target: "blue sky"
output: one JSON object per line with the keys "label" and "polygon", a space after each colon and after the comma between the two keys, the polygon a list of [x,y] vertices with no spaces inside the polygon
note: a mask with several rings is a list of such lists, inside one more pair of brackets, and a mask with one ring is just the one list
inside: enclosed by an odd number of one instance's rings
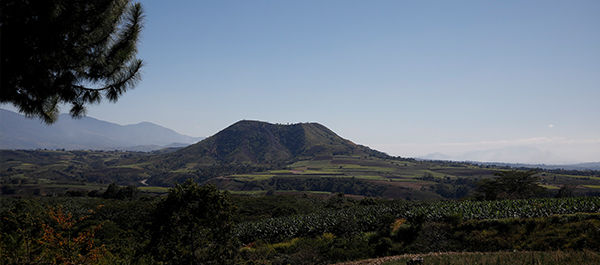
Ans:
{"label": "blue sky", "polygon": [[130,124],[149,121],[191,136],[210,136],[238,120],[249,119],[280,123],[319,122],[346,139],[395,155],[413,157],[435,152],[457,153],[516,145],[534,146],[545,152],[578,161],[600,161],[600,14],[600,1],[322,1],[142,1],[147,17],[138,56],[146,61],[143,80],[136,89],[126,93],[115,105],[107,102],[89,108],[88,116],[121,124]]}

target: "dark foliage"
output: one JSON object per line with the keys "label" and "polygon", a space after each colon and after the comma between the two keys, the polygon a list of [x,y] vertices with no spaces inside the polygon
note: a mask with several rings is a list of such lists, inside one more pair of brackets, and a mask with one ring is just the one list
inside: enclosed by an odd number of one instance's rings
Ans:
{"label": "dark foliage", "polygon": [[[326,264],[406,253],[426,253],[436,251],[500,251],[525,250],[538,251],[563,250],[583,250],[600,251],[600,219],[598,198],[552,198],[523,200],[416,203],[375,201],[376,205],[356,206],[327,209],[328,204],[356,204],[339,193],[326,200],[311,198],[274,195],[260,198],[235,198],[236,202],[248,202],[245,206],[271,202],[271,206],[278,207],[295,201],[293,208],[311,213],[263,220],[251,226],[243,222],[237,229],[248,228],[239,256],[235,256],[240,246],[234,238],[233,223],[228,216],[235,215],[229,196],[211,187],[186,183],[173,189],[167,197],[131,201],[78,197],[22,199],[18,198],[0,198],[0,255],[7,264],[43,263],[56,248],[43,242],[48,229],[72,238],[93,227],[101,227],[93,237],[95,244],[102,247],[107,254],[100,263],[149,264],[199,264],[222,263],[251,264]],[[48,214],[49,208],[63,208],[68,219],[74,221],[74,226],[68,229],[60,228]],[[321,205],[310,209],[301,207],[309,204]]]}
{"label": "dark foliage", "polygon": [[152,222],[150,227],[151,239],[147,247],[148,253],[152,253],[155,259],[170,264],[230,264],[237,253],[237,243],[233,235],[234,224],[233,219],[235,208],[230,200],[228,192],[221,192],[213,185],[200,186],[192,181],[186,181],[183,185],[177,185],[171,189],[167,197],[159,202],[151,217]]}
{"label": "dark foliage", "polygon": [[515,170],[509,171],[501,171],[494,174],[499,178],[491,179],[485,179],[477,183],[478,187],[476,189],[476,198],[487,200],[506,199],[521,199],[538,197],[542,195],[547,189],[537,184],[540,180],[540,178],[534,175],[538,173],[536,170],[521,171]]}
{"label": "dark foliage", "polygon": [[327,202],[312,196],[304,196],[300,197],[289,195],[274,195],[272,196],[264,196],[248,197],[236,196],[232,197],[232,200],[237,207],[237,212],[235,218],[236,223],[247,221],[265,219],[265,218],[291,216],[297,214],[308,214],[324,208]]}
{"label": "dark foliage", "polygon": [[53,123],[59,113],[58,105],[63,104],[71,104],[70,114],[75,117],[84,115],[86,105],[98,103],[104,98],[114,102],[127,90],[133,88],[140,79],[140,70],[143,64],[141,60],[135,58],[137,44],[143,21],[142,7],[127,0],[75,1],[39,1],[5,0],[1,3],[1,12],[2,51],[1,56],[2,70],[0,102],[13,104],[27,116],[40,118],[47,123]]}
{"label": "dark foliage", "polygon": [[328,178],[324,177],[316,178],[303,178],[281,177],[275,177],[265,181],[267,186],[276,190],[286,190],[309,191],[325,191],[335,193],[339,193],[361,195],[371,197],[377,197],[382,196],[386,189],[386,186],[375,185],[363,180],[355,178]]}
{"label": "dark foliage", "polygon": [[105,199],[109,199],[130,200],[135,200],[139,198],[140,194],[140,190],[135,186],[130,185],[130,186],[123,187],[119,187],[116,183],[113,183],[108,186],[107,190],[103,193],[101,197]]}
{"label": "dark foliage", "polygon": [[559,190],[555,196],[555,198],[561,198],[574,197],[575,195],[575,193],[576,185],[572,185],[566,184],[568,185],[563,185]]}

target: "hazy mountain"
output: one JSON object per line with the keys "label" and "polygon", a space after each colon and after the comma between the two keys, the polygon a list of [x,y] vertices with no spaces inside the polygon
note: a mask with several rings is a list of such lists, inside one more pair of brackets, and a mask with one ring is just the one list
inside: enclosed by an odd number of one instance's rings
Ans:
{"label": "hazy mountain", "polygon": [[504,148],[484,150],[455,155],[447,155],[439,153],[435,153],[429,154],[420,158],[424,159],[435,160],[470,161],[485,162],[491,162],[529,164],[565,165],[570,164],[575,164],[580,162],[561,157],[549,152],[544,152],[535,147],[519,146],[509,146]]}
{"label": "hazy mountain", "polygon": [[115,149],[149,151],[159,149],[176,143],[178,147],[195,143],[203,139],[202,137],[192,137],[180,134],[170,129],[148,122],[125,126],[95,119],[90,117],[83,117],[79,119],[73,119],[67,114],[61,114],[57,122],[49,127],[36,119],[29,119],[22,115],[8,110],[0,109],[0,149],[35,149],[39,148],[56,149],[80,149],[111,150]]}
{"label": "hazy mountain", "polygon": [[480,162],[475,164],[485,165],[506,166],[514,168],[538,168],[546,170],[554,170],[558,169],[565,170],[600,170],[600,162],[580,163],[576,164],[560,165],[534,164],[507,163],[489,162]]}
{"label": "hazy mountain", "polygon": [[194,165],[224,163],[268,163],[282,161],[287,161],[297,158],[311,158],[323,156],[342,155],[365,155],[386,156],[388,155],[361,145],[357,145],[350,141],[342,138],[324,126],[317,123],[303,123],[288,125],[271,124],[266,122],[244,120],[237,122],[214,135],[200,142],[170,154],[162,158],[165,164],[172,165]]}

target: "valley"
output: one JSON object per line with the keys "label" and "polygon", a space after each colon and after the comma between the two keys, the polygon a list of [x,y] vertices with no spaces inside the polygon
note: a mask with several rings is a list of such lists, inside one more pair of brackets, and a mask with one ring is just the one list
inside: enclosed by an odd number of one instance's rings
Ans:
{"label": "valley", "polygon": [[[211,254],[196,255],[190,248],[207,253],[222,253],[230,264],[326,264],[409,253],[429,259],[425,253],[444,251],[485,252],[483,259],[509,249],[517,256],[525,251],[538,251],[541,257],[555,254],[557,250],[574,250],[567,256],[587,260],[598,252],[600,214],[600,171],[556,168],[536,169],[462,162],[422,160],[391,156],[342,138],[320,124],[310,123],[283,125],[254,121],[240,121],[197,143],[183,148],[170,148],[151,152],[48,149],[24,150],[0,150],[0,216],[6,220],[0,227],[0,256],[17,263],[28,259],[51,260],[56,256],[95,260],[101,262],[118,261],[132,264],[173,263],[180,259],[197,261],[216,260]],[[63,251],[63,245],[76,245],[86,241],[89,251],[81,247]],[[75,225],[76,230],[65,227],[58,229],[63,224]],[[49,242],[47,238],[63,238]]]}
{"label": "valley", "polygon": [[[211,183],[223,190],[228,190],[234,194],[244,195],[309,193],[322,194],[342,193],[359,198],[366,197],[378,197],[391,199],[424,200],[454,199],[468,196],[478,180],[494,178],[494,173],[510,168],[445,161],[421,161],[408,158],[340,155],[332,156],[317,156],[311,159],[293,161],[289,164],[263,165],[240,164],[208,166],[202,169],[192,167],[175,169],[163,168],[157,158],[165,155],[141,152],[109,151],[18,150],[0,150],[0,173],[2,186],[10,186],[4,196],[61,196],[68,192],[86,194],[92,191],[103,191],[111,182],[123,186],[134,185],[147,194],[163,194],[177,182],[181,183],[190,178],[203,183]],[[576,171],[542,170],[539,174],[543,187],[548,188],[548,196],[552,196],[564,184],[576,185],[576,194],[592,196],[600,192],[600,178],[597,171]]]}

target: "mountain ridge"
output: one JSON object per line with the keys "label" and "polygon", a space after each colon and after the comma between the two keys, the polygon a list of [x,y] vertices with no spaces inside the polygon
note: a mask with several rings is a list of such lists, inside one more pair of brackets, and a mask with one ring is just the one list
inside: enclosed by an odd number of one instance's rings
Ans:
{"label": "mountain ridge", "polygon": [[84,150],[88,149],[101,150],[127,150],[140,146],[155,147],[137,150],[149,151],[156,150],[175,143],[191,144],[200,141],[204,137],[192,137],[180,134],[170,129],[148,122],[141,122],[137,124],[121,125],[96,119],[91,117],[83,117],[79,119],[73,119],[67,114],[61,114],[57,122],[50,126],[41,123],[37,120],[27,118],[20,114],[0,108],[0,149],[55,149]]}

